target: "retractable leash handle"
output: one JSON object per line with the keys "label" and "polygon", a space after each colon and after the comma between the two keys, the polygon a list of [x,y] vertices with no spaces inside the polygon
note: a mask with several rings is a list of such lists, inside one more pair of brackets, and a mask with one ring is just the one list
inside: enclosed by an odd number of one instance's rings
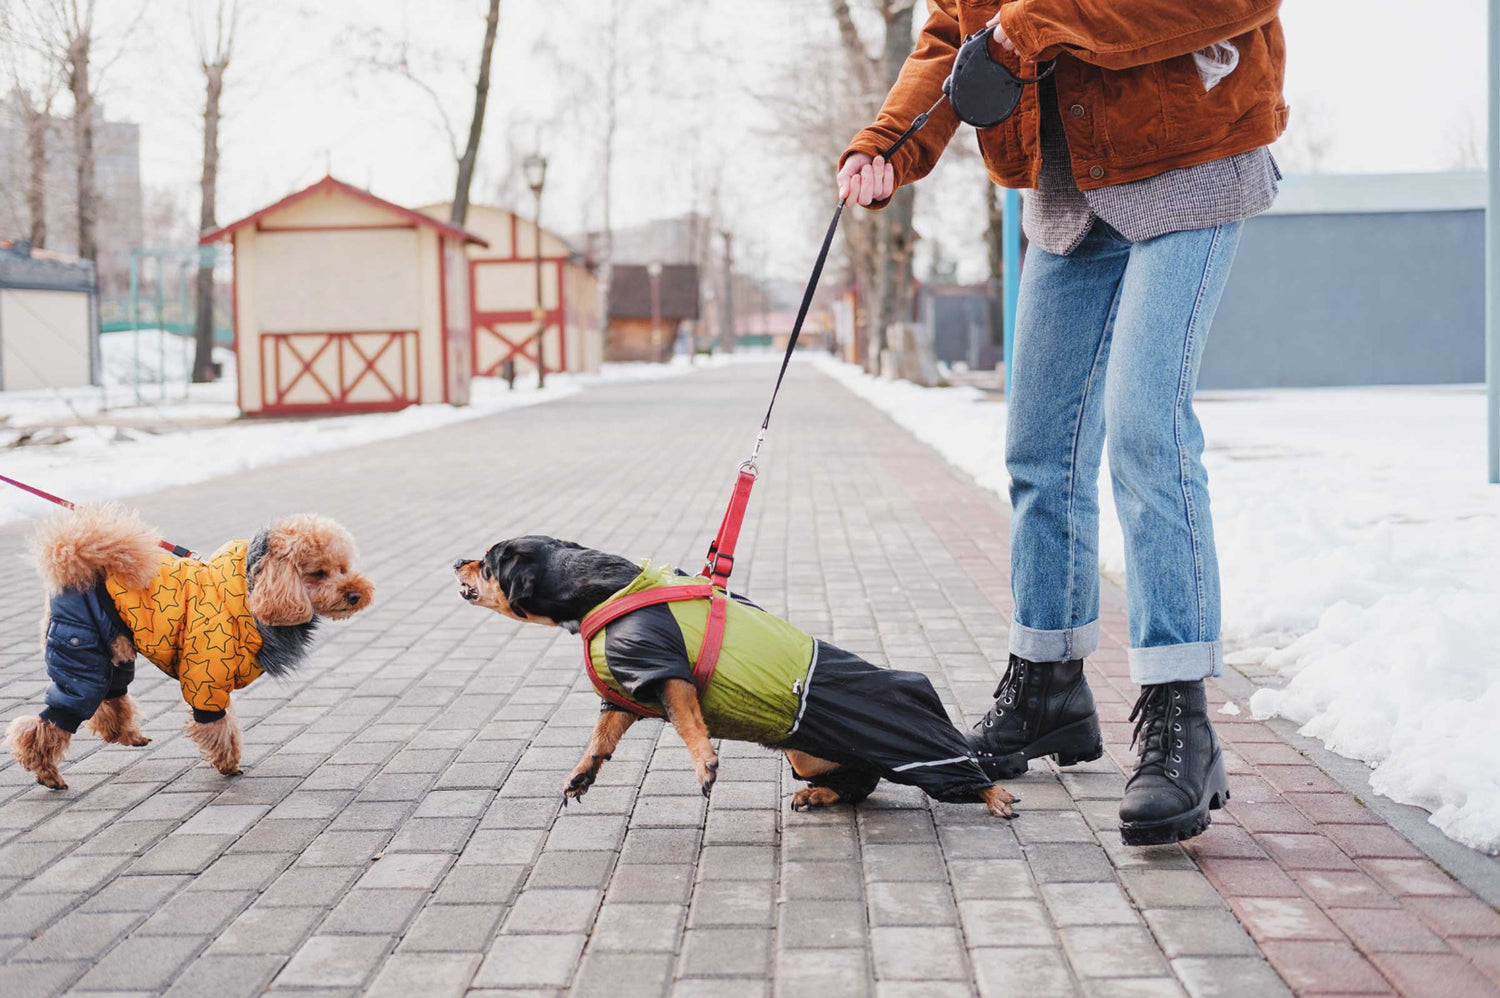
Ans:
{"label": "retractable leash handle", "polygon": [[[76,509],[76,504],[57,496],[4,475],[0,475],[0,482],[6,483],[45,500],[68,509]],[[198,558],[196,552],[163,539],[158,541],[158,545],[178,558]]]}
{"label": "retractable leash handle", "polygon": [[[1054,71],[1055,62],[1045,63],[1034,78],[1019,78],[1002,63],[995,60],[989,49],[991,29],[984,29],[968,36],[958,51],[952,71],[943,84],[943,93],[926,112],[920,113],[891,145],[878,154],[886,162],[927,123],[932,113],[947,99],[959,119],[978,128],[990,127],[1007,119],[1018,106],[1023,85],[1038,83]],[[758,457],[767,434],[771,415],[807,315],[847,201],[847,195],[838,201],[807,282],[769,403],[749,458],[741,464],[728,508],[708,552],[703,574],[717,587],[726,588],[733,567],[735,547],[758,470]]]}

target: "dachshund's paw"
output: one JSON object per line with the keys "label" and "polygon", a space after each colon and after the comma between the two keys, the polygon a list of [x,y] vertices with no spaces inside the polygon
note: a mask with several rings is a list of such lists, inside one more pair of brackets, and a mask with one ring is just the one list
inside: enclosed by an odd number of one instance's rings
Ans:
{"label": "dachshund's paw", "polygon": [[793,811],[814,809],[813,808],[830,806],[839,802],[841,798],[836,791],[826,787],[808,787],[793,793],[791,800],[791,807]]}
{"label": "dachshund's paw", "polygon": [[568,804],[569,800],[580,801],[595,781],[595,773],[591,770],[586,770],[573,775],[566,786],[564,792],[564,807]]}
{"label": "dachshund's paw", "polygon": [[230,777],[242,775],[242,770],[238,764],[234,763],[227,763],[216,767],[221,774]]}
{"label": "dachshund's paw", "polygon": [[138,732],[123,734],[118,741],[119,744],[129,747],[143,747],[149,744],[153,739]]}
{"label": "dachshund's paw", "polygon": [[695,767],[702,794],[706,799],[710,796],[717,779],[717,774],[719,767],[719,761],[716,755],[711,755],[705,760],[699,763]]}
{"label": "dachshund's paw", "polygon": [[612,758],[611,753],[602,753],[589,756],[574,770],[564,791],[564,806],[567,806],[569,799],[580,800],[597,779],[598,773],[604,762]]}
{"label": "dachshund's paw", "polygon": [[999,785],[991,785],[979,793],[982,798],[990,815],[1007,819],[1012,819],[1016,816],[1012,806],[1019,800]]}

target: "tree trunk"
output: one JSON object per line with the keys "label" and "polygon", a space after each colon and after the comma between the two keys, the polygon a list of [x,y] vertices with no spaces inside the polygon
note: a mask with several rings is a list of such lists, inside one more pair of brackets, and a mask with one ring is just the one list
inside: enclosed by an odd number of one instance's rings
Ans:
{"label": "tree trunk", "polygon": [[877,98],[871,71],[871,61],[854,23],[847,0],[831,0],[832,13],[837,23],[844,52],[860,96],[864,101]]}
{"label": "tree trunk", "polygon": [[74,101],[74,119],[77,191],[78,254],[81,259],[97,261],[96,233],[98,212],[93,141],[94,127],[94,109],[89,77],[90,39],[87,33],[78,33],[71,41],[68,52],[69,84]]}
{"label": "tree trunk", "polygon": [[[897,190],[885,209],[880,213],[876,284],[878,290],[877,307],[871,310],[875,328],[871,330],[872,360],[878,371],[879,353],[886,346],[886,328],[893,322],[908,319],[912,288],[912,264],[915,236],[912,226],[915,192],[912,186],[906,185]],[[887,88],[894,84],[911,49],[913,6],[909,3],[887,10],[880,72]]]}
{"label": "tree trunk", "polygon": [[497,32],[501,0],[490,0],[478,77],[476,83],[474,105],[466,147],[458,163],[458,172],[450,219],[452,224],[461,226],[465,223],[470,197],[470,191],[478,153],[489,91],[492,53]]}
{"label": "tree trunk", "polygon": [[[216,227],[216,190],[219,152],[218,135],[223,79],[227,63],[227,57],[214,64],[204,63],[206,88],[200,210],[200,235]],[[214,268],[212,255],[205,253],[200,258],[196,279],[195,355],[192,380],[199,383],[214,381],[216,375],[212,359],[214,340]]]}
{"label": "tree trunk", "polygon": [[51,116],[41,109],[25,106],[22,111],[25,115],[29,157],[29,170],[27,192],[27,203],[30,222],[29,238],[34,248],[45,248],[47,236],[46,203],[47,136]]}
{"label": "tree trunk", "polygon": [[990,333],[991,345],[997,347],[1003,357],[1005,314],[1004,286],[1002,276],[1003,254],[1003,210],[999,187],[986,176],[983,181],[986,192],[987,226],[985,238],[988,254],[988,276],[987,283],[990,293]]}
{"label": "tree trunk", "polygon": [[602,228],[598,276],[599,312],[606,354],[608,350],[609,330],[609,307],[613,273],[612,183],[615,135],[618,117],[619,3],[611,3],[607,31],[608,59],[605,76],[605,109],[602,149]]}

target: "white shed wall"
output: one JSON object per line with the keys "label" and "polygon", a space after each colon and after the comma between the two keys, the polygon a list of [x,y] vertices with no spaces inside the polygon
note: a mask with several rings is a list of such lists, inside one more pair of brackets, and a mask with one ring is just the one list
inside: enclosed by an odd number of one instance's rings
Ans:
{"label": "white shed wall", "polygon": [[11,391],[88,386],[91,381],[92,325],[88,292],[20,289],[0,289],[0,389]]}

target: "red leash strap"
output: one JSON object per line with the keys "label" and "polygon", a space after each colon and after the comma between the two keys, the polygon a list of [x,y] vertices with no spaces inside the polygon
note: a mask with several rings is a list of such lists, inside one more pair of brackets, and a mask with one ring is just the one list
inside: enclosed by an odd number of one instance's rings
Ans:
{"label": "red leash strap", "polygon": [[718,532],[709,549],[703,574],[709,577],[715,586],[725,588],[733,569],[735,549],[757,473],[754,463],[747,462],[740,467],[730,502]]}
{"label": "red leash strap", "polygon": [[[57,505],[70,509],[75,509],[76,505],[69,501],[4,475],[0,475],[0,480],[24,491]],[[163,539],[158,542],[159,546],[178,557],[196,557],[195,553],[190,550]]]}
{"label": "red leash strap", "polygon": [[606,701],[637,716],[661,718],[662,714],[619,694],[599,677],[591,655],[592,638],[607,624],[646,606],[696,599],[709,599],[711,603],[700,652],[694,665],[694,684],[701,696],[715,671],[722,645],[727,611],[727,598],[709,584],[692,584],[651,589],[624,597],[594,611],[584,618],[580,625],[586,671],[597,693]]}

